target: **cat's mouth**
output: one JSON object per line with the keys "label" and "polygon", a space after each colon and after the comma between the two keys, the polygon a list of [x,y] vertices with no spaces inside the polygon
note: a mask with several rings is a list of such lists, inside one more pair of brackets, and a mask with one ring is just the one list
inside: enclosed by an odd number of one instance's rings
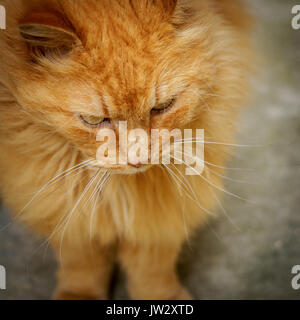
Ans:
{"label": "cat's mouth", "polygon": [[140,164],[136,165],[128,164],[129,165],[119,168],[113,168],[112,173],[121,174],[132,174],[141,173],[146,171],[152,166],[148,164]]}
{"label": "cat's mouth", "polygon": [[100,168],[104,170],[108,171],[112,174],[135,174],[144,172],[151,168],[153,166],[150,164],[129,164],[121,166],[121,165],[110,166],[104,167],[96,164],[96,165],[93,166],[98,169]]}

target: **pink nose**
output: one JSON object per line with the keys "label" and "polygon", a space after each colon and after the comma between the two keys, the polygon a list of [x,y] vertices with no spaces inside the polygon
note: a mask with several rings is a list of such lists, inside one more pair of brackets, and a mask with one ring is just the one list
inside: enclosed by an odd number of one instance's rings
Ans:
{"label": "pink nose", "polygon": [[129,165],[133,167],[138,168],[142,167],[143,164],[139,163],[135,164],[129,163]]}

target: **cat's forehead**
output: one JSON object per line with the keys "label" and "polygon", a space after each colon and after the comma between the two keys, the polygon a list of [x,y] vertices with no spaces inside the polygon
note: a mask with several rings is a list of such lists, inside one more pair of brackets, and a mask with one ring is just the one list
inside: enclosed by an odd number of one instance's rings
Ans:
{"label": "cat's forehead", "polygon": [[166,67],[168,57],[167,50],[174,41],[174,30],[168,21],[167,8],[162,5],[167,1],[161,1],[135,0],[112,0],[92,1],[73,0],[71,1],[62,1],[65,13],[76,29],[83,42],[85,49],[88,54],[84,56],[85,62],[101,79],[100,85],[107,94],[115,99],[114,104],[119,105],[125,101],[132,106],[137,99],[144,99],[145,95],[152,99],[157,85],[160,85],[157,79],[162,69]]}
{"label": "cat's forehead", "polygon": [[168,21],[171,11],[171,3],[177,1],[167,0],[169,1],[161,0],[154,1],[142,0],[85,0],[61,0],[60,3],[65,16],[73,25],[83,40],[88,45],[92,45],[96,42],[107,42],[116,38],[129,44],[135,42],[134,40],[138,40],[145,39],[150,34],[162,37],[162,34],[167,31]]}
{"label": "cat's forehead", "polygon": [[[68,27],[68,32],[76,33],[76,39],[79,38],[70,65],[66,64],[65,72],[71,72],[76,79],[85,86],[76,86],[76,92],[80,92],[81,96],[93,96],[102,98],[101,105],[129,107],[137,106],[152,105],[156,102],[164,102],[177,93],[180,88],[184,86],[181,80],[184,69],[183,64],[178,62],[183,51],[174,27],[171,22],[172,4],[177,1],[159,0],[155,1],[141,0],[44,0],[43,8],[36,7],[37,13],[45,11],[47,15],[37,16],[40,22],[42,16],[49,20],[49,12],[51,18],[49,22]],[[59,64],[50,66],[60,74],[62,66]],[[84,98],[82,104],[86,103],[97,110],[98,106],[94,107],[94,103],[88,103]],[[69,87],[71,97],[74,93],[74,87]],[[55,3],[53,8],[44,4],[44,3]],[[63,19],[66,23],[60,23],[59,19]],[[41,0],[34,0],[40,4]]]}
{"label": "cat's forehead", "polygon": [[[140,84],[149,80],[149,76],[153,76],[153,70],[159,71],[160,65],[166,66],[169,53],[174,54],[176,33],[172,21],[173,13],[176,7],[177,0],[158,0],[154,1],[142,0],[32,0],[26,9],[25,16],[20,19],[22,26],[43,25],[53,26],[54,30],[61,29],[66,31],[63,35],[67,34],[73,43],[76,43],[76,48],[81,48],[75,52],[81,54],[79,59],[82,66],[86,66],[92,71],[99,72],[110,79],[113,73],[122,81],[122,77],[126,76],[126,82],[130,82],[130,79],[134,79]],[[45,28],[38,32],[43,33]]]}

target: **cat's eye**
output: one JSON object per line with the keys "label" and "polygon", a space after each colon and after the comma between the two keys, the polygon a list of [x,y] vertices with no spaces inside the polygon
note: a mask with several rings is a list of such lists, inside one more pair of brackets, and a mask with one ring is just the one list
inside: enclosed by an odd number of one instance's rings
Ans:
{"label": "cat's eye", "polygon": [[155,114],[160,113],[162,113],[166,111],[173,106],[175,102],[175,98],[169,100],[165,103],[162,103],[158,104],[152,108],[151,112]]}
{"label": "cat's eye", "polygon": [[98,116],[92,115],[85,115],[83,114],[79,116],[80,120],[87,126],[95,128],[98,127],[105,125],[109,125],[111,124],[111,120],[108,118],[103,118]]}

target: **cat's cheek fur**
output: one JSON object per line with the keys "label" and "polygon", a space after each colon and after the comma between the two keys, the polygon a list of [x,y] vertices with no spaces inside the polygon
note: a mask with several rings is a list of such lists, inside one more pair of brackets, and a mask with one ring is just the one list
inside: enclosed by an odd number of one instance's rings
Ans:
{"label": "cat's cheek fur", "polygon": [[[120,1],[60,1],[64,8],[65,19],[69,19],[80,42],[63,60],[52,59],[47,55],[30,60],[25,42],[17,31],[21,18],[36,10],[56,12],[60,10],[55,0],[3,0],[8,12],[7,32],[0,32],[0,188],[4,203],[11,208],[14,217],[47,239],[55,250],[59,261],[58,284],[54,299],[107,299],[111,273],[114,264],[117,260],[127,273],[129,294],[136,299],[189,299],[191,295],[180,285],[176,272],[176,261],[182,245],[187,238],[192,238],[194,230],[205,223],[213,214],[222,185],[225,164],[233,144],[238,111],[246,97],[249,59],[247,27],[248,19],[240,0],[200,0],[156,1],[159,5],[147,6],[144,0],[124,1],[124,6],[119,5]],[[48,183],[60,173],[85,161],[85,148],[93,150],[95,137],[82,127],[75,129],[74,117],[66,118],[66,114],[95,111],[104,100],[110,118],[127,120],[131,127],[143,125],[151,110],[148,101],[153,101],[153,92],[157,85],[157,99],[170,99],[169,95],[181,93],[180,108],[172,110],[154,122],[156,126],[170,129],[176,126],[205,129],[205,134],[218,144],[205,144],[205,160],[208,165],[202,176],[185,176],[185,166],[176,167],[187,180],[186,188],[174,181],[170,175],[159,166],[154,166],[145,172],[134,175],[112,175],[103,188],[98,201],[94,202],[93,187],[84,189],[95,174],[91,170],[79,170],[53,183]],[[78,82],[88,89],[84,92],[71,84]],[[190,188],[194,190],[195,196],[191,196]]]}

